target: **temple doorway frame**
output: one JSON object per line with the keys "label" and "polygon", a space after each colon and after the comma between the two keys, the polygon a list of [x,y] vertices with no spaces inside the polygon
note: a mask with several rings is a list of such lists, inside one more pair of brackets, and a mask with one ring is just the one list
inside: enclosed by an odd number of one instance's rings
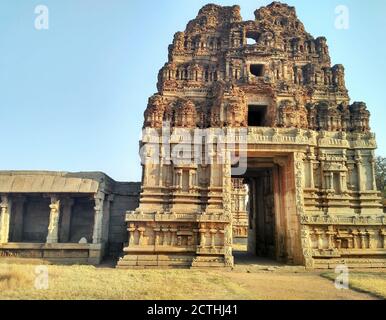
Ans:
{"label": "temple doorway frame", "polygon": [[[247,172],[241,176],[232,176],[232,178],[246,178],[251,177],[251,170],[256,169],[266,169],[271,171],[272,179],[273,209],[274,208],[273,220],[274,226],[274,244],[275,248],[274,257],[269,257],[277,261],[291,265],[304,265],[305,262],[302,248],[300,212],[303,208],[298,194],[303,197],[300,181],[301,170],[298,170],[295,159],[297,155],[296,151],[283,152],[252,150],[248,147],[248,165]],[[249,220],[248,233],[250,232],[251,222]],[[250,248],[250,244],[248,240],[248,252]],[[260,256],[255,253],[254,256]]]}

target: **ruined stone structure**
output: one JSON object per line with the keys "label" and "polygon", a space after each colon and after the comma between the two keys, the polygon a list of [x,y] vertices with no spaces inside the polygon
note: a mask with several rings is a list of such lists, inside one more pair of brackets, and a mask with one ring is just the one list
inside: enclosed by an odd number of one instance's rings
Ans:
{"label": "ruined stone structure", "polygon": [[117,256],[121,253],[123,245],[126,240],[126,231],[123,211],[133,209],[138,205],[139,184],[133,183],[118,183],[102,173],[72,173],[50,172],[6,172],[0,172],[0,193],[1,197],[0,206],[0,258],[35,258],[60,263],[72,263],[99,264],[106,255]]}
{"label": "ruined stone structure", "polygon": [[[332,66],[326,39],[322,37],[315,38],[306,32],[293,7],[275,2],[257,10],[254,21],[242,21],[239,6],[227,7],[208,5],[203,7],[196,18],[188,23],[185,31],[176,33],[169,49],[169,59],[159,73],[158,92],[150,98],[145,114],[144,131],[141,147],[144,151],[142,191],[139,208],[127,213],[128,241],[118,267],[231,267],[234,263],[232,252],[232,232],[241,233],[248,231],[249,250],[255,254],[269,256],[287,263],[322,268],[344,263],[350,266],[386,267],[386,220],[375,181],[374,163],[375,138],[369,127],[369,112],[364,102],[351,102],[345,84],[344,68],[341,64]],[[202,149],[215,142],[219,129],[227,134],[233,132],[237,140],[243,140],[243,132],[247,132],[246,145],[234,150],[212,148],[209,152],[209,161],[195,162],[192,155],[181,152],[182,161],[174,161],[162,138],[155,138],[154,132],[161,137],[167,123],[171,125],[170,148],[193,145],[194,133],[199,128],[208,131],[207,140],[200,142]],[[234,175],[232,169],[235,164],[231,152],[245,153],[247,158],[247,171],[240,175]],[[239,206],[246,190],[249,195],[247,207]],[[250,223],[245,230],[245,216]],[[239,188],[245,184],[249,185],[247,189]],[[158,161],[153,162],[155,153]]]}
{"label": "ruined stone structure", "polygon": [[233,242],[243,243],[245,238],[246,240],[248,236],[248,210],[249,202],[248,185],[245,183],[243,178],[232,178],[232,197],[231,201],[232,221]]}

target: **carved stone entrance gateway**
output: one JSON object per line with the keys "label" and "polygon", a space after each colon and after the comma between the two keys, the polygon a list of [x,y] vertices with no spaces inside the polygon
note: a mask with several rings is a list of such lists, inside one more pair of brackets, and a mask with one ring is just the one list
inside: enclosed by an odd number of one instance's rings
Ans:
{"label": "carved stone entrance gateway", "polygon": [[[189,22],[185,32],[177,32],[169,49],[169,60],[159,73],[158,92],[150,98],[145,114],[144,131],[141,146],[143,153],[143,169],[142,190],[139,209],[127,213],[128,243],[117,267],[230,267],[234,264],[232,252],[232,232],[249,233],[249,251],[270,256],[287,263],[304,265],[310,268],[327,268],[344,263],[354,267],[386,267],[386,220],[375,181],[374,161],[375,139],[369,128],[369,113],[363,102],[350,103],[342,65],[332,66],[325,37],[314,38],[306,32],[293,7],[275,2],[256,11],[254,21],[242,21],[239,7],[203,6],[196,19]],[[245,197],[244,185],[248,185],[249,205],[240,205]],[[198,129],[205,130],[204,138],[196,139]],[[223,143],[223,138],[233,136],[233,144]],[[246,170],[235,173],[237,166]]]}

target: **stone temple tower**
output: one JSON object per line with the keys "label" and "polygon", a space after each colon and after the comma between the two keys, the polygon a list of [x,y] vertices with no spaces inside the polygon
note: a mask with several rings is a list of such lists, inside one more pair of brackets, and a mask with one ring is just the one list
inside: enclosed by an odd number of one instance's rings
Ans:
{"label": "stone temple tower", "polygon": [[[141,148],[143,170],[142,189],[139,209],[127,213],[128,241],[118,267],[231,267],[234,263],[232,251],[233,231],[247,234],[249,251],[255,255],[267,256],[286,263],[304,265],[310,268],[325,268],[344,263],[350,266],[386,267],[386,220],[375,181],[374,154],[376,142],[369,125],[369,112],[364,102],[351,102],[345,84],[344,68],[341,64],[332,66],[326,39],[322,37],[315,38],[307,33],[294,8],[274,1],[271,5],[255,10],[255,21],[242,21],[239,6],[225,7],[211,4],[203,7],[195,19],[189,22],[184,32],[177,32],[169,49],[169,60],[159,72],[157,93],[151,97],[146,110]],[[234,141],[228,144],[229,135]]]}

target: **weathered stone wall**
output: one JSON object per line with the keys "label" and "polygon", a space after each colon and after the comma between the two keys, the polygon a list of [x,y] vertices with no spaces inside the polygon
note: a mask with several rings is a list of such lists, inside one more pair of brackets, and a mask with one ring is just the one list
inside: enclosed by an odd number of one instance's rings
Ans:
{"label": "weathered stone wall", "polygon": [[139,196],[141,187],[141,183],[118,183],[115,184],[113,201],[110,210],[109,231],[108,254],[112,256],[118,256],[122,251],[124,245],[127,241],[127,226],[125,222],[125,215],[128,210],[133,210],[139,206]]}

